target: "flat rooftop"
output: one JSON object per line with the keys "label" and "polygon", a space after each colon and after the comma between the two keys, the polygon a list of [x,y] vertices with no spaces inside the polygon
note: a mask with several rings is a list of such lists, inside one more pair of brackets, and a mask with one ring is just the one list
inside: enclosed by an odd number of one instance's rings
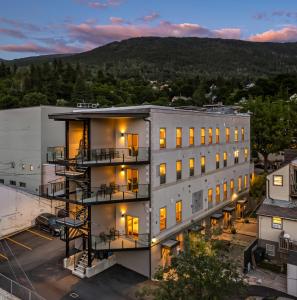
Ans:
{"label": "flat rooftop", "polygon": [[190,113],[202,115],[225,116],[233,116],[250,117],[250,115],[246,113],[238,113],[235,107],[230,106],[226,106],[216,107],[215,111],[212,107],[192,107],[194,106],[186,107],[171,107],[151,105],[141,105],[137,106],[112,107],[106,108],[75,108],[72,112],[51,114],[49,117],[56,120],[79,119],[118,117],[127,117],[144,118],[149,116],[151,112],[159,112],[176,113],[180,114],[182,113],[186,114]]}

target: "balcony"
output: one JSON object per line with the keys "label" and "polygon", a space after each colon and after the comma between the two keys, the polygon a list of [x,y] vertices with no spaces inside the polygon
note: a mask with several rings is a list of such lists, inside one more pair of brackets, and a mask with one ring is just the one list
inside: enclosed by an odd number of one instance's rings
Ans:
{"label": "balcony", "polygon": [[97,236],[93,235],[92,238],[92,249],[96,251],[101,251],[105,250],[112,251],[117,251],[131,249],[131,250],[140,249],[138,250],[144,249],[148,249],[150,245],[149,240],[149,234],[127,235],[129,234],[120,234],[116,231],[110,234],[101,233]]}
{"label": "balcony", "polygon": [[55,183],[50,183],[46,185],[42,185],[40,188],[40,197],[53,198],[77,204],[91,205],[102,204],[108,204],[126,202],[130,202],[145,201],[149,200],[150,195],[149,190],[149,184],[120,185],[115,184],[107,186],[106,184],[103,184],[99,187],[91,187],[86,190],[76,186],[74,187],[66,188],[66,182],[59,182]]}
{"label": "balcony", "polygon": [[289,238],[285,238],[282,234],[279,239],[279,249],[281,252],[285,252],[292,251],[297,252],[297,241],[292,240]]}
{"label": "balcony", "polygon": [[78,155],[74,158],[67,159],[65,147],[48,147],[47,159],[49,163],[64,164],[62,165],[68,164],[69,165],[74,164],[84,166],[99,166],[129,164],[140,164],[149,162],[149,148],[145,147],[140,147],[136,149],[128,148],[107,148],[78,150]]}

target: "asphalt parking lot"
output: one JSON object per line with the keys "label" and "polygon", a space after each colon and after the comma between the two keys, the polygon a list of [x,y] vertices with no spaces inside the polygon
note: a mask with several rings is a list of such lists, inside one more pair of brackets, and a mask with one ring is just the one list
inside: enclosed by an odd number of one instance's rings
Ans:
{"label": "asphalt parking lot", "polygon": [[31,289],[35,289],[37,293],[46,299],[50,300],[55,299],[77,299],[92,300],[96,299],[109,300],[119,300],[134,299],[134,290],[137,285],[146,280],[143,276],[117,265],[102,273],[89,279],[80,279],[72,275],[70,271],[63,268],[62,263],[65,253],[65,243],[58,238],[51,236],[45,232],[33,228],[28,231],[25,231],[0,241],[0,273],[14,280]]}

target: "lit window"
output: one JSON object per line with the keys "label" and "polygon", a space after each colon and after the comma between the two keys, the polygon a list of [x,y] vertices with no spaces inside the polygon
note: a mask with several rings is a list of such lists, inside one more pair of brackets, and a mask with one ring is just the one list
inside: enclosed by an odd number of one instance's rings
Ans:
{"label": "lit window", "polygon": [[208,144],[212,144],[213,142],[213,135],[212,128],[209,128],[208,131]]}
{"label": "lit window", "polygon": [[220,202],[220,185],[216,185],[216,202]]}
{"label": "lit window", "polygon": [[194,158],[190,158],[189,161],[189,174],[190,176],[194,176],[195,170],[195,160]]}
{"label": "lit window", "polygon": [[241,139],[243,143],[245,139],[245,129],[243,128],[241,128]]}
{"label": "lit window", "polygon": [[216,169],[219,169],[220,167],[220,155],[218,152],[216,155]]}
{"label": "lit window", "polygon": [[223,198],[224,196],[223,200],[227,200],[227,192],[228,194],[227,189],[227,182],[224,182],[223,187]]}
{"label": "lit window", "polygon": [[206,160],[205,156],[201,156],[200,160],[201,166],[201,173],[204,174],[205,172],[205,168]]}
{"label": "lit window", "polygon": [[248,175],[245,175],[244,178],[244,189],[246,189],[248,184]]}
{"label": "lit window", "polygon": [[164,128],[160,128],[160,147],[161,149],[166,148],[166,129]]}
{"label": "lit window", "polygon": [[220,129],[218,128],[216,128],[216,142],[217,144],[220,143]]}
{"label": "lit window", "polygon": [[176,179],[179,180],[182,178],[182,162],[183,161],[179,160],[177,161],[176,162]]}
{"label": "lit window", "polygon": [[234,153],[234,164],[238,164],[239,160],[239,150],[235,150]]}
{"label": "lit window", "polygon": [[234,179],[231,179],[230,182],[230,195],[232,196],[234,193]]}
{"label": "lit window", "polygon": [[165,228],[166,230],[166,217],[167,219],[166,207],[162,207],[164,208],[160,208],[160,231],[164,230]]}
{"label": "lit window", "polygon": [[224,163],[224,167],[227,167],[227,159],[228,155],[227,157],[227,152],[224,152],[223,154],[223,158],[224,162],[222,163]]}
{"label": "lit window", "polygon": [[176,148],[178,148],[182,147],[182,128],[176,128]]}
{"label": "lit window", "polygon": [[234,141],[237,142],[238,142],[238,128],[235,128],[234,133]]}
{"label": "lit window", "polygon": [[277,229],[282,229],[282,219],[279,217],[272,217],[272,228]]}
{"label": "lit window", "polygon": [[189,129],[189,145],[192,146],[194,145],[194,128],[192,127],[190,128]]}
{"label": "lit window", "polygon": [[212,202],[213,200],[213,192],[212,188],[209,188],[208,191],[208,202]]}
{"label": "lit window", "polygon": [[238,191],[240,192],[242,189],[242,176],[239,176],[238,179]]}
{"label": "lit window", "polygon": [[30,165],[30,171],[33,171],[34,169],[33,165]]}
{"label": "lit window", "polygon": [[281,175],[273,175],[273,185],[276,186],[283,186],[283,176]]}
{"label": "lit window", "polygon": [[201,128],[200,132],[201,131],[200,133],[201,137],[201,144],[204,145],[205,143],[205,128]]}
{"label": "lit window", "polygon": [[159,167],[160,179],[160,184],[165,184],[166,182],[166,165],[167,164],[163,163],[162,164],[161,163]]}
{"label": "lit window", "polygon": [[226,143],[230,143],[230,129],[228,126],[225,130],[226,136]]}
{"label": "lit window", "polygon": [[182,221],[182,201],[180,200],[176,202],[176,208],[175,206],[176,212],[176,223],[178,223]]}
{"label": "lit window", "polygon": [[244,151],[244,156],[246,162],[248,159],[248,148],[245,148]]}

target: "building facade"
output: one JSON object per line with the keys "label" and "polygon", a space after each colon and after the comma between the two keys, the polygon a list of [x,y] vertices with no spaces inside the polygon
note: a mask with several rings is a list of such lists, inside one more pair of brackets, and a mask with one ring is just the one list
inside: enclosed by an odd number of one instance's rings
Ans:
{"label": "building facade", "polygon": [[[250,163],[250,115],[228,112],[213,112],[152,106],[75,110],[71,113],[53,114],[49,118],[66,123],[66,147],[51,147],[48,154],[49,162],[55,164],[57,176],[64,176],[63,180],[45,185],[40,189],[43,195],[53,198],[64,199],[66,203],[66,216],[60,220],[64,228],[63,238],[66,242],[66,256],[70,258],[69,247],[73,240],[76,247],[83,250],[73,266],[75,270],[84,274],[93,274],[100,261],[111,256],[119,263],[146,276],[151,277],[158,266],[168,263],[171,255],[182,246],[182,232],[194,226],[206,228],[219,222],[229,223],[228,214],[234,210],[238,218],[242,218],[245,202],[236,201],[238,195],[248,190],[252,171]],[[225,207],[236,202],[236,206]]]}
{"label": "building facade", "polygon": [[[43,181],[43,174],[47,175],[47,165],[43,166],[47,161],[47,148],[51,145],[62,145],[65,141],[65,128],[63,123],[59,123],[49,119],[48,115],[54,113],[71,111],[72,108],[45,106],[0,110],[0,183],[25,190],[38,195],[38,190]],[[51,178],[44,178],[48,182]]]}

